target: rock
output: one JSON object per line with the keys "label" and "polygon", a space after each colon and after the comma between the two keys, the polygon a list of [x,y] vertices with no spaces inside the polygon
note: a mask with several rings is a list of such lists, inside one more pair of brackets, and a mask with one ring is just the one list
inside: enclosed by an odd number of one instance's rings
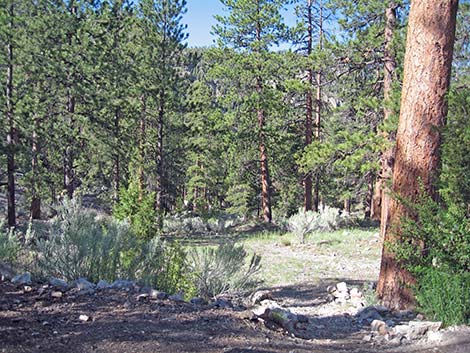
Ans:
{"label": "rock", "polygon": [[58,289],[67,290],[68,288],[69,287],[67,282],[61,279],[55,278],[56,277],[51,277],[48,282],[49,282],[50,285]]}
{"label": "rock", "polygon": [[33,291],[31,290],[33,290],[31,286],[24,286],[24,291],[25,293],[29,293]]}
{"label": "rock", "polygon": [[90,317],[86,315],[83,315],[83,314],[79,316],[79,320],[83,322],[85,322],[90,321]]}
{"label": "rock", "polygon": [[51,297],[56,298],[62,298],[63,294],[62,292],[58,291],[55,291],[51,292]]}
{"label": "rock", "polygon": [[255,314],[254,314],[252,310],[245,310],[237,313],[234,315],[240,319],[253,321],[257,319],[259,317]]}
{"label": "rock", "polygon": [[359,288],[352,288],[350,291],[350,297],[353,298],[362,298],[362,293],[357,289]]}
{"label": "rock", "polygon": [[197,297],[190,299],[190,303],[197,306],[201,306],[207,304],[207,301],[202,298],[198,297]]}
{"label": "rock", "polygon": [[362,340],[365,342],[371,342],[373,337],[372,335],[368,334],[369,335],[365,335]]}
{"label": "rock", "polygon": [[4,263],[0,263],[0,277],[1,281],[10,280],[15,276],[15,274],[13,270],[9,265]]}
{"label": "rock", "polygon": [[348,292],[348,288],[346,283],[345,282],[341,282],[336,284],[336,290],[339,292],[346,292],[346,293]]}
{"label": "rock", "polygon": [[80,278],[74,282],[74,287],[75,287],[80,291],[92,292],[94,290],[95,286],[94,284],[90,282],[85,278]]}
{"label": "rock", "polygon": [[143,301],[148,298],[149,298],[150,294],[149,296],[149,293],[144,293],[140,294],[136,297],[137,301]]}
{"label": "rock", "polygon": [[363,324],[366,323],[370,323],[374,320],[383,320],[383,318],[379,313],[374,306],[370,306],[365,308],[358,312],[356,316],[357,321]]}
{"label": "rock", "polygon": [[384,321],[380,320],[373,320],[371,324],[371,329],[373,332],[377,332],[379,334],[383,336],[387,334],[388,328],[387,324]]}
{"label": "rock", "polygon": [[266,290],[262,290],[254,293],[251,297],[251,305],[255,305],[260,303],[261,301],[266,300],[271,300],[273,299],[272,294],[270,291]]}
{"label": "rock", "polygon": [[97,283],[96,288],[100,290],[101,290],[110,288],[110,283],[105,280],[101,280]]}
{"label": "rock", "polygon": [[214,301],[214,306],[220,308],[225,309],[229,309],[233,307],[233,304],[229,300],[222,298],[217,298],[215,302]]}
{"label": "rock", "polygon": [[168,294],[164,292],[156,290],[151,290],[150,293],[149,292],[151,298],[154,299],[163,300],[168,298]]}
{"label": "rock", "polygon": [[21,274],[16,276],[12,278],[11,282],[15,284],[24,285],[29,285],[32,283],[31,278],[31,274],[28,272]]}
{"label": "rock", "polygon": [[117,289],[121,289],[130,290],[134,288],[135,284],[135,282],[126,280],[115,280],[110,286],[110,288]]}
{"label": "rock", "polygon": [[412,321],[408,324],[410,328],[409,334],[406,336],[410,339],[415,339],[419,338],[423,336],[429,332],[437,332],[442,326],[442,322],[419,321]]}
{"label": "rock", "polygon": [[169,296],[168,299],[176,302],[184,302],[184,299],[182,295],[178,293],[179,294],[174,294]]}
{"label": "rock", "polygon": [[442,325],[442,322],[417,321],[412,321],[405,325],[398,325],[394,327],[392,332],[396,335],[400,335],[405,337],[410,340],[414,340],[419,339],[428,334],[439,331]]}

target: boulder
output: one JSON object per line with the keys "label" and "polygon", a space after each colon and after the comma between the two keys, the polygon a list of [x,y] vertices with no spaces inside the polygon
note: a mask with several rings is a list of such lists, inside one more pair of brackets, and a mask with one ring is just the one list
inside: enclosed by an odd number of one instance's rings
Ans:
{"label": "boulder", "polygon": [[78,278],[74,283],[74,287],[78,289],[81,292],[93,292],[95,285],[87,280],[86,278]]}
{"label": "boulder", "polygon": [[68,283],[64,280],[53,277],[51,277],[48,282],[53,287],[63,290],[67,290],[69,287]]}
{"label": "boulder", "polygon": [[24,285],[29,285],[32,283],[31,279],[31,275],[29,272],[25,272],[25,273],[18,275],[12,278],[11,282],[15,284]]}
{"label": "boulder", "polygon": [[110,288],[110,283],[105,280],[101,280],[97,283],[96,288],[101,290]]}
{"label": "boulder", "polygon": [[134,288],[135,284],[135,282],[126,280],[115,280],[110,286],[110,288],[117,289],[121,289],[130,290]]}
{"label": "boulder", "polygon": [[149,292],[151,298],[154,299],[162,300],[167,299],[169,295],[166,293],[161,291],[155,290],[151,290],[150,293]]}
{"label": "boulder", "polygon": [[272,294],[270,291],[266,290],[261,290],[254,293],[253,294],[250,299],[251,303],[251,305],[255,305],[260,303],[261,301],[266,300],[271,300],[273,299]]}

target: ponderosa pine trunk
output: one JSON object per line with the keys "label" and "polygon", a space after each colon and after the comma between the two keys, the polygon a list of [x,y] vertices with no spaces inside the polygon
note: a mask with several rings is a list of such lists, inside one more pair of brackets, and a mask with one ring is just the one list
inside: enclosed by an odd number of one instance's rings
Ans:
{"label": "ponderosa pine trunk", "polygon": [[156,166],[156,192],[155,207],[157,211],[162,212],[163,210],[163,189],[164,191],[163,183],[164,177],[163,162],[163,135],[165,108],[165,91],[161,90],[159,97],[160,100],[159,105],[157,127],[157,143]]}
{"label": "ponderosa pine trunk", "polygon": [[[449,89],[458,0],[421,0],[412,2],[410,9],[404,69],[404,77],[399,124],[397,134],[396,151],[392,182],[392,192],[398,196],[413,202],[419,198],[422,187],[432,197],[436,195],[435,184],[438,170],[440,166],[440,155],[439,150],[441,139],[440,130],[444,126],[447,113],[446,95]],[[384,305],[394,309],[405,309],[414,305],[414,297],[409,285],[414,283],[414,277],[404,269],[388,246],[390,244],[399,244],[401,240],[400,223],[403,218],[411,216],[404,205],[395,198],[389,198],[387,205],[386,218],[382,228],[382,236],[384,240],[384,246],[377,292]]]}
{"label": "ponderosa pine trunk", "polygon": [[7,142],[7,203],[8,225],[10,227],[16,227],[16,201],[15,194],[16,190],[15,181],[15,154],[17,135],[14,119],[13,86],[13,76],[14,72],[13,57],[13,39],[14,17],[14,1],[10,1],[8,12],[9,20],[9,29],[7,45],[7,69],[5,93],[6,93],[6,120],[8,125]]}
{"label": "ponderosa pine trunk", "polygon": [[261,109],[257,110],[258,121],[259,137],[258,135],[259,143],[260,157],[261,179],[261,185],[262,189],[261,202],[263,213],[263,218],[265,222],[272,222],[271,198],[270,185],[270,178],[268,165],[267,152],[264,133],[265,123],[264,111]]}
{"label": "ponderosa pine trunk", "polygon": [[141,98],[142,107],[140,119],[139,140],[139,158],[138,177],[139,199],[140,203],[143,199],[143,194],[145,186],[144,164],[145,162],[145,152],[146,130],[146,98],[143,94]]}
{"label": "ponderosa pine trunk", "polygon": [[[397,6],[395,1],[391,0],[388,5],[385,11],[385,23],[384,38],[385,42],[384,53],[384,77],[383,84],[384,106],[383,111],[384,117],[384,121],[390,121],[393,112],[390,105],[392,99],[393,85],[397,65],[395,55],[393,51],[393,44],[394,32],[396,28],[397,16],[396,12]],[[382,153],[380,161],[381,168],[375,186],[374,196],[372,202],[370,217],[375,220],[380,220],[384,210],[383,209],[388,202],[389,192],[387,185],[391,179],[393,167],[394,151],[394,147],[389,147]],[[393,133],[383,133],[385,139],[391,143],[396,139]]]}
{"label": "ponderosa pine trunk", "polygon": [[[310,66],[307,71],[307,80],[308,88],[306,94],[306,109],[305,132],[305,146],[309,146],[312,142],[313,138],[313,98],[312,89],[314,81],[314,74],[313,70]],[[306,211],[314,209],[312,197],[313,180],[311,171],[304,176],[304,207]],[[307,57],[311,55],[313,48],[313,25],[312,0],[307,0]],[[318,212],[318,209],[314,210]]]}
{"label": "ponderosa pine trunk", "polygon": [[31,194],[30,217],[32,219],[41,219],[41,198],[39,194],[39,188],[38,184],[39,172],[38,170],[39,166],[38,153],[39,155],[39,145],[37,133],[39,130],[39,119],[37,115],[34,115],[33,120],[32,142],[31,149],[32,156],[31,161]]}

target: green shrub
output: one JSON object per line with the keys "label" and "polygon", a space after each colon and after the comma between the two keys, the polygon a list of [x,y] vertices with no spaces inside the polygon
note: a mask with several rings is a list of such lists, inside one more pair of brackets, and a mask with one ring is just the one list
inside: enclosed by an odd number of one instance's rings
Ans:
{"label": "green shrub", "polygon": [[20,252],[22,247],[19,239],[15,233],[13,229],[5,230],[3,223],[0,223],[0,262],[11,264],[15,263],[18,258]]}
{"label": "green shrub", "polygon": [[154,207],[155,194],[144,191],[141,199],[137,180],[131,180],[127,189],[124,188],[120,190],[120,199],[113,209],[113,216],[117,219],[122,221],[127,220],[130,224],[133,231],[139,238],[148,240],[159,234],[159,216],[155,210]]}
{"label": "green shrub", "polygon": [[102,279],[112,281],[118,279],[137,280],[171,293],[182,291],[189,293],[193,291],[190,284],[186,262],[186,254],[181,246],[176,243],[167,243],[156,237],[147,241],[138,238],[126,222],[117,221],[109,217],[98,216],[95,212],[82,209],[79,202],[75,200],[65,200],[52,223],[50,232],[46,238],[38,241],[36,246],[37,256],[37,265],[41,273],[45,276],[52,276],[66,279],[70,281],[83,277],[95,282]]}
{"label": "green shrub", "polygon": [[215,248],[205,247],[207,248],[192,249],[189,255],[190,265],[193,278],[193,282],[199,296],[206,298],[211,298],[218,295],[225,294],[231,294],[246,291],[254,288],[257,282],[254,280],[254,276],[260,269],[260,256],[255,254],[248,258],[247,253],[243,247],[232,244],[224,244]]}
{"label": "green shrub", "polygon": [[321,208],[319,212],[306,211],[301,207],[298,212],[290,217],[288,221],[288,230],[290,231],[300,238],[300,242],[304,243],[308,234],[315,232],[330,232],[345,226],[353,224],[356,220],[349,214],[345,213],[341,213],[339,209],[326,206],[326,207]]}
{"label": "green shrub", "polygon": [[449,273],[442,270],[430,267],[422,271],[419,276],[419,283],[415,290],[419,308],[429,319],[442,321],[445,326],[459,324],[466,324],[470,323],[470,273]]}

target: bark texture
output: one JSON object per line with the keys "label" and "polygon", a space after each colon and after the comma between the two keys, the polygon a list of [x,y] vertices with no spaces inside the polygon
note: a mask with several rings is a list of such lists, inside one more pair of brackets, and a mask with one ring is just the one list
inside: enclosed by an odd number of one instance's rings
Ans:
{"label": "bark texture", "polygon": [[8,125],[7,144],[7,199],[8,227],[16,227],[16,206],[15,193],[16,189],[15,182],[15,153],[17,136],[14,118],[13,87],[13,74],[14,70],[13,61],[13,34],[12,34],[14,26],[14,1],[10,1],[8,10],[9,22],[9,30],[7,46],[7,72],[5,92],[6,94],[6,120]]}
{"label": "bark texture", "polygon": [[[393,0],[389,2],[385,12],[385,23],[384,38],[385,42],[384,53],[384,81],[383,85],[384,103],[383,114],[384,112],[384,121],[390,120],[393,112],[389,105],[392,98],[393,82],[395,75],[397,65],[395,56],[392,48],[395,28],[396,28],[397,16],[396,12],[397,8],[397,3]],[[389,191],[386,185],[391,181],[394,158],[394,147],[389,147],[382,153],[380,161],[381,169],[375,187],[374,197],[372,204],[370,218],[380,221],[382,212],[383,206],[387,204],[389,195]],[[391,142],[395,141],[395,134],[384,133],[384,138]]]}
{"label": "bark texture", "polygon": [[[397,134],[396,155],[393,175],[392,192],[403,198],[413,201],[419,197],[420,182],[431,196],[435,196],[435,180],[440,164],[439,148],[441,140],[440,129],[445,123],[447,112],[447,103],[445,98],[449,87],[458,0],[421,0],[411,2],[408,28],[400,118]],[[402,309],[414,306],[414,297],[408,285],[414,283],[414,279],[397,261],[394,254],[387,247],[386,243],[399,243],[401,238],[400,231],[400,222],[403,217],[410,216],[403,205],[394,198],[389,200],[386,206],[386,216],[382,228],[382,235],[385,242],[377,291],[384,304],[393,309]]]}

